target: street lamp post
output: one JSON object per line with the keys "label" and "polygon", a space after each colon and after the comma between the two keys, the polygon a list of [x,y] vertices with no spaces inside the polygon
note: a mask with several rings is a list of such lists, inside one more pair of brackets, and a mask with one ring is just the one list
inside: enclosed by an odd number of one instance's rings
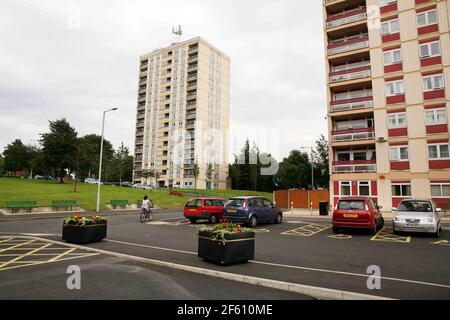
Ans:
{"label": "street lamp post", "polygon": [[98,185],[97,196],[97,200],[96,213],[100,212],[100,199],[101,183],[102,163],[103,151],[104,133],[105,121],[106,113],[113,111],[115,111],[119,108],[113,108],[103,112],[102,132],[101,137],[100,155],[99,164],[99,168],[98,179],[97,183]]}
{"label": "street lamp post", "polygon": [[310,149],[311,151],[311,190],[310,192],[311,196],[309,197],[310,199],[308,200],[309,202],[311,212],[312,214],[313,209],[312,200],[312,192],[314,188],[314,163],[313,159],[314,149],[313,147],[300,147],[300,149]]}

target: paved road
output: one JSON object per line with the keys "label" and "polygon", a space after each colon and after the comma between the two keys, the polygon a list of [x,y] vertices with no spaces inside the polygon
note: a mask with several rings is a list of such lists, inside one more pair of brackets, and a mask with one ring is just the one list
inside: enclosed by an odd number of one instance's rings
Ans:
{"label": "paved road", "polygon": [[[331,232],[329,218],[292,218],[280,225],[261,226],[258,230],[256,246],[256,260],[252,263],[224,268],[210,264],[198,259],[196,255],[197,247],[196,230],[201,225],[191,225],[182,220],[181,213],[170,212],[158,214],[154,223],[146,224],[139,224],[137,215],[121,215],[110,217],[107,241],[89,246],[111,251],[186,265],[295,283],[402,299],[450,299],[450,246],[442,240],[450,241],[450,231],[446,230],[442,233],[441,242],[434,244],[438,240],[427,236],[399,237],[393,236],[388,227],[375,237],[362,232],[353,232],[337,237]],[[14,232],[56,234],[49,238],[60,239],[61,227],[60,219],[0,222],[0,232]],[[367,285],[367,268],[373,265],[379,266],[381,270],[381,290],[368,290]]]}

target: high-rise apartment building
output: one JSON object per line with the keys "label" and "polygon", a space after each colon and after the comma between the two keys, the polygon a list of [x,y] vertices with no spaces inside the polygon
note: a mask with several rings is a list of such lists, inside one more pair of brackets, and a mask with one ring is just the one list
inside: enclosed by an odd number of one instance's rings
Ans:
{"label": "high-rise apartment building", "polygon": [[373,196],[383,208],[389,210],[405,198],[433,198],[442,208],[450,208],[450,162],[449,139],[450,75],[450,0],[325,0],[323,4],[328,86],[328,109],[331,182],[331,202],[342,196]]}
{"label": "high-rise apartment building", "polygon": [[[228,141],[229,119],[230,58],[201,38],[196,38],[178,43],[142,56],[140,60],[140,67],[133,181],[160,187],[191,188],[195,187],[194,166],[196,163],[200,171],[197,182],[197,188],[208,188],[225,189],[228,172]],[[157,172],[156,177],[148,176],[150,172]],[[208,166],[214,170],[207,170]]]}

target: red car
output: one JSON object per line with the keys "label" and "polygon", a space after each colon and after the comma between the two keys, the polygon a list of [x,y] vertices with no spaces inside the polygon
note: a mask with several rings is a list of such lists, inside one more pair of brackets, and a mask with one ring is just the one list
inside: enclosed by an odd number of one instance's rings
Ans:
{"label": "red car", "polygon": [[214,224],[223,218],[225,204],[226,200],[222,198],[196,198],[188,201],[184,208],[184,216],[194,223],[198,220],[202,219],[206,219]]}
{"label": "red car", "polygon": [[372,198],[368,197],[347,197],[339,199],[335,207],[332,224],[333,226],[333,232],[340,233],[340,228],[356,228],[369,229],[372,234],[376,234],[378,229],[384,227],[384,219],[382,216],[381,211],[382,207],[377,205],[376,201]]}

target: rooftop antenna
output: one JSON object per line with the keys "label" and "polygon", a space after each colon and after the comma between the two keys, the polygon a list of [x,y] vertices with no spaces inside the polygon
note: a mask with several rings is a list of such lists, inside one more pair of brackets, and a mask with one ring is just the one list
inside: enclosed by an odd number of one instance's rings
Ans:
{"label": "rooftop antenna", "polygon": [[181,25],[178,25],[178,27],[172,27],[172,33],[177,36],[176,41],[175,39],[175,43],[177,43],[181,42],[181,38],[183,33]]}

